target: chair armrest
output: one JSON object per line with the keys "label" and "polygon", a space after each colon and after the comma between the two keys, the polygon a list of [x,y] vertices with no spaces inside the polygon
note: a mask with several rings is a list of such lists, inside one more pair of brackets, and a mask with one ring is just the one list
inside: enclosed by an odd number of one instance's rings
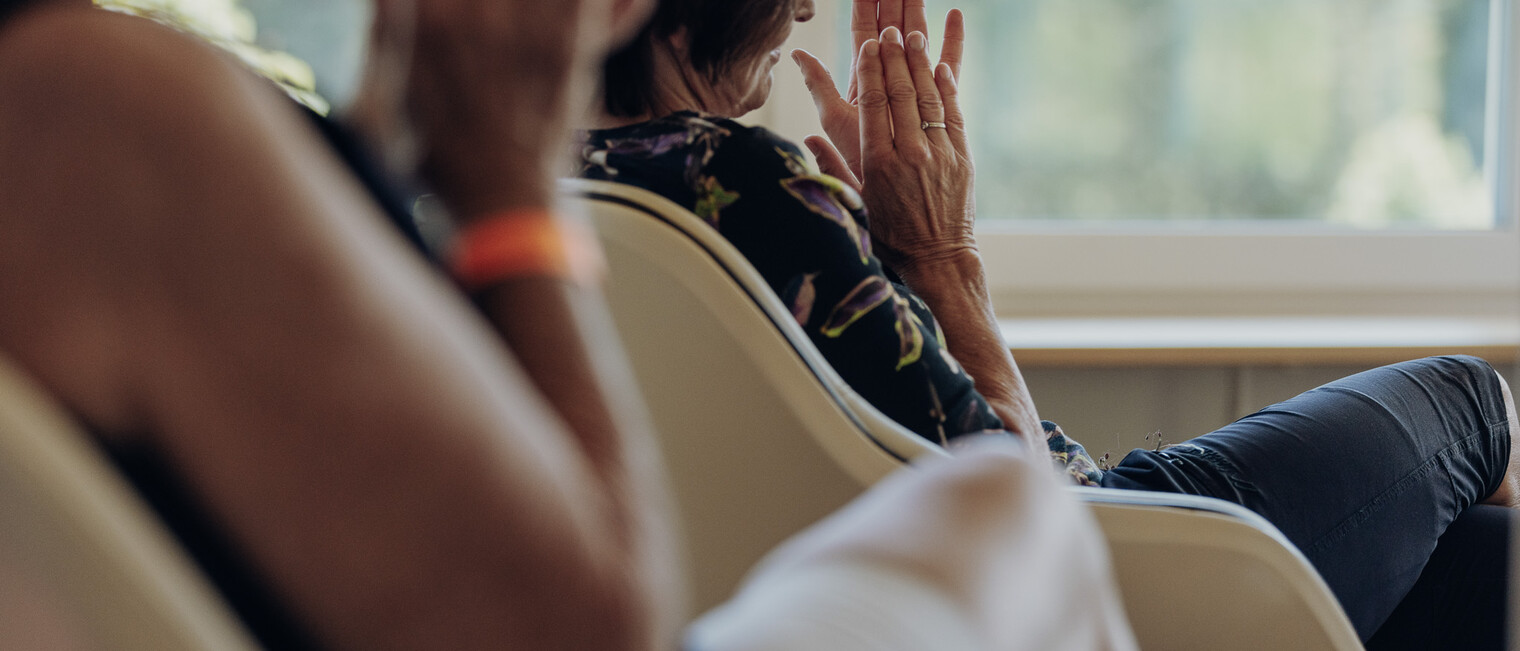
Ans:
{"label": "chair armrest", "polygon": [[1241,651],[1282,649],[1338,651],[1362,648],[1355,632],[1332,592],[1300,551],[1268,521],[1244,507],[1218,499],[1189,495],[1075,487],[1068,489],[1093,510],[1107,541],[1128,616],[1142,647],[1183,651],[1227,648]]}

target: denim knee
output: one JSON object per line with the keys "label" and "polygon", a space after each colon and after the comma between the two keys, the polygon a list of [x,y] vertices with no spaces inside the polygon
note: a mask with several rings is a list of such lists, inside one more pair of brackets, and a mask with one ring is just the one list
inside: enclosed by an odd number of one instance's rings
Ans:
{"label": "denim knee", "polygon": [[1459,392],[1464,399],[1461,406],[1471,409],[1474,416],[1470,422],[1472,445],[1466,447],[1467,455],[1455,455],[1450,459],[1456,463],[1466,459],[1483,479],[1480,501],[1498,490],[1507,472],[1512,445],[1509,419],[1500,378],[1494,368],[1486,360],[1473,356],[1455,355],[1417,360],[1408,364],[1418,365],[1427,371],[1420,376],[1427,382],[1443,381]]}

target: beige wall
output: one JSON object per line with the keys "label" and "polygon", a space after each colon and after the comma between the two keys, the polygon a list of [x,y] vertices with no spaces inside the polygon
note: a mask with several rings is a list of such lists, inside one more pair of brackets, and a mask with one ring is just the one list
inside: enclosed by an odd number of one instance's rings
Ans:
{"label": "beige wall", "polygon": [[[1256,410],[1325,383],[1366,369],[1365,367],[1308,365],[1277,367],[1250,366],[1230,367],[1061,368],[1030,368],[1023,370],[1042,417],[1060,423],[1069,436],[1083,443],[1095,457],[1111,451],[1115,462],[1134,447],[1154,446],[1143,437],[1153,432],[1161,432],[1167,442],[1179,442],[1208,432]],[[1491,360],[1513,387],[1520,374],[1520,363]]]}

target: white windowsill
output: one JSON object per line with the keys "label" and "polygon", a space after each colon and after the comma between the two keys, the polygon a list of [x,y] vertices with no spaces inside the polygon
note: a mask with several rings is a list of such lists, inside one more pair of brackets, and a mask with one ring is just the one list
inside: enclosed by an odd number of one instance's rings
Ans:
{"label": "white windowsill", "polygon": [[1097,366],[1149,366],[1359,364],[1374,365],[1436,354],[1474,354],[1497,364],[1520,361],[1520,321],[1511,318],[1353,317],[1210,317],[1188,318],[1032,318],[1004,319],[999,323],[1017,361],[1024,367]]}

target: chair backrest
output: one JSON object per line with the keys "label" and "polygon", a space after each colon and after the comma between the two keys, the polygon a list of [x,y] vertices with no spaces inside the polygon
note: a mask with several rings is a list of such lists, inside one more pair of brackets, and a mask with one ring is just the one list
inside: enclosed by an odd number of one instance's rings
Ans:
{"label": "chair backrest", "polygon": [[[622,256],[630,255],[664,265],[661,271],[691,290],[709,309],[723,308],[725,330],[748,335],[759,324],[770,336],[747,337],[738,342],[768,377],[798,388],[795,394],[801,410],[817,401],[818,411],[848,418],[853,428],[820,427],[809,433],[853,476],[868,485],[920,455],[944,455],[943,449],[910,431],[883,414],[847,385],[811,342],[793,316],[747,259],[714,229],[686,209],[655,193],[620,183],[575,179],[562,181],[562,189],[568,195],[586,199],[599,235]],[[618,271],[610,293],[643,305],[660,293],[658,287],[635,286],[627,275],[636,265],[612,265]],[[892,459],[884,464],[875,461],[882,452]]]}
{"label": "chair backrest", "polygon": [[723,237],[691,213],[658,195],[621,184],[567,179],[561,193],[591,219],[602,240],[611,271],[606,287],[607,300],[655,424],[685,526],[694,605],[704,609],[725,600],[754,563],[779,542],[846,503],[876,480],[901,467],[905,459],[945,452],[880,414],[840,380],[756,271]]}
{"label": "chair backrest", "polygon": [[90,649],[133,651],[252,651],[256,645],[155,516],[85,434],[10,361],[0,357],[0,649],[53,650]]}
{"label": "chair backrest", "polygon": [[[591,219],[606,248],[610,266],[607,299],[656,424],[685,525],[695,603],[702,610],[728,597],[747,569],[778,542],[847,501],[868,484],[921,455],[946,453],[879,413],[843,382],[803,333],[779,299],[743,256],[713,229],[685,209],[651,192],[614,183],[567,179],[561,192]],[[1172,494],[1073,488],[1096,515],[1109,544],[1128,615],[1143,647],[1184,651],[1211,649],[1337,651],[1361,648],[1339,604],[1305,558],[1272,525],[1247,509],[1216,499]]]}

